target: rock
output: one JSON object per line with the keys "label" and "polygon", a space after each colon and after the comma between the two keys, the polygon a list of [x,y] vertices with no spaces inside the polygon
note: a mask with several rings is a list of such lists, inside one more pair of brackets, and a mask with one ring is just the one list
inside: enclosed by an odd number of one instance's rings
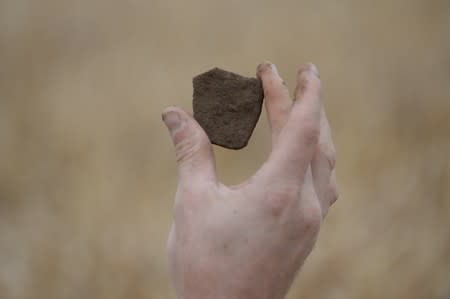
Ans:
{"label": "rock", "polygon": [[241,149],[247,145],[261,113],[263,99],[264,95],[261,81],[256,78],[249,78],[217,68],[215,68],[193,78],[193,105],[194,117],[205,131],[212,143],[230,149]]}

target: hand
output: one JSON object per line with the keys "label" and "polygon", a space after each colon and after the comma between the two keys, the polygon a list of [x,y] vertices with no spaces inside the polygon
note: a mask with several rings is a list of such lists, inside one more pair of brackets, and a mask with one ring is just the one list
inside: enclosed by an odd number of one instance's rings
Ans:
{"label": "hand", "polygon": [[311,64],[301,67],[298,73],[294,102],[290,98],[288,90],[273,64],[265,63],[258,66],[257,75],[263,82],[266,108],[272,132],[272,150],[268,159],[252,177],[238,186],[227,187],[217,180],[213,150],[206,134],[195,120],[183,110],[173,107],[166,109],[162,117],[168,127],[175,147],[178,166],[178,185],[174,207],[174,222],[169,236],[168,249],[171,273],[178,298],[193,299],[284,298],[296,274],[315,244],[322,221],[329,207],[337,198],[335,171],[335,150],[331,139],[330,130],[322,105],[318,72],[315,66]]}

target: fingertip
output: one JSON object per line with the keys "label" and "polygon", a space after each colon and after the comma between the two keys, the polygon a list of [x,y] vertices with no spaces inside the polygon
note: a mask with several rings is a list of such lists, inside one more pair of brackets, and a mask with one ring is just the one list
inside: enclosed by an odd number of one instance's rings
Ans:
{"label": "fingertip", "polygon": [[256,76],[260,79],[262,79],[263,74],[270,72],[272,72],[278,75],[278,72],[276,67],[272,62],[268,61],[264,61],[264,62],[258,65],[257,67]]}
{"label": "fingertip", "polygon": [[181,108],[177,106],[169,106],[163,110],[162,115],[162,119],[165,124],[169,130],[169,131],[174,143],[178,142],[181,137],[182,140],[184,134],[183,132],[188,128],[197,125],[193,120],[192,116],[185,111]]}
{"label": "fingertip", "polygon": [[257,71],[257,77],[261,80],[264,94],[264,103],[266,108],[267,114],[272,132],[272,143],[275,143],[282,128],[286,122],[290,110],[292,106],[292,100],[286,85],[279,74],[275,65],[269,61],[265,61],[258,66]]}
{"label": "fingertip", "polygon": [[164,109],[162,113],[162,116],[163,122],[166,115],[173,113],[174,113],[178,114],[181,119],[181,120],[186,122],[193,118],[192,114],[190,113],[189,113],[182,108],[178,106],[169,106]]}
{"label": "fingertip", "polygon": [[162,119],[165,124],[169,130],[169,131],[173,133],[173,132],[181,127],[182,120],[181,116],[177,107],[171,106],[163,110],[162,115]]}
{"label": "fingertip", "polygon": [[320,96],[321,87],[321,83],[318,71],[314,64],[309,63],[300,67],[298,71],[297,78],[297,84],[296,88],[294,92],[295,99],[299,100],[305,93],[309,91]]}
{"label": "fingertip", "polygon": [[172,105],[167,107],[162,111],[162,115],[164,119],[164,115],[174,112],[179,114],[181,117],[185,118],[189,117],[189,115],[185,110],[178,106]]}
{"label": "fingertip", "polygon": [[299,67],[298,72],[299,77],[302,73],[308,72],[312,72],[316,77],[320,77],[318,69],[316,65],[310,62]]}
{"label": "fingertip", "polygon": [[171,112],[180,110],[181,109],[177,106],[172,105],[167,107],[162,111],[162,115],[164,118],[164,115]]}
{"label": "fingertip", "polygon": [[282,87],[284,94],[285,89],[287,92],[287,88],[285,83],[281,77],[275,64],[272,63],[268,61],[267,61],[257,66],[257,76],[262,82],[265,92],[272,88],[279,89]]}

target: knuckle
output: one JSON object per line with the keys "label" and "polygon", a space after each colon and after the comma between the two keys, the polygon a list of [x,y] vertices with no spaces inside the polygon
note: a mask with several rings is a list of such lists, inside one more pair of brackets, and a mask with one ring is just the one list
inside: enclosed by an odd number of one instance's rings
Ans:
{"label": "knuckle", "polygon": [[305,120],[303,124],[303,129],[304,135],[303,133],[307,145],[313,145],[318,143],[319,139],[320,132],[320,128],[319,123],[313,120]]}
{"label": "knuckle", "polygon": [[180,137],[177,143],[176,141],[175,147],[176,157],[177,163],[181,164],[185,162],[190,160],[198,151],[206,145],[206,140],[200,136],[199,131],[191,133],[192,130],[188,130],[179,133],[185,136],[177,136]]}
{"label": "knuckle", "polygon": [[297,215],[294,222],[289,222],[289,227],[287,230],[289,235],[289,239],[297,241],[307,239],[311,239],[315,238],[318,234],[320,230],[321,225],[323,218],[322,211],[319,203],[309,205],[308,207],[302,207]]}
{"label": "knuckle", "polygon": [[331,168],[332,170],[336,168],[336,157],[334,153],[333,153],[326,155],[327,160],[330,166],[330,170]]}
{"label": "knuckle", "polygon": [[336,182],[332,182],[329,186],[328,191],[330,199],[330,206],[336,202],[337,201],[339,197],[339,193],[338,188]]}
{"label": "knuckle", "polygon": [[277,217],[281,216],[286,209],[291,206],[294,201],[297,201],[300,191],[298,186],[285,186],[280,188],[279,186],[276,190],[272,190],[266,194],[265,199],[265,207],[268,211],[273,217]]}
{"label": "knuckle", "polygon": [[265,83],[263,86],[263,91],[265,100],[266,99],[271,98],[272,94],[272,88],[270,84],[271,83]]}
{"label": "knuckle", "polygon": [[323,155],[328,162],[331,170],[335,169],[336,161],[336,155],[334,147],[330,146],[326,144],[319,144],[318,147],[319,152]]}
{"label": "knuckle", "polygon": [[193,147],[190,145],[184,145],[183,143],[183,145],[176,149],[176,160],[178,164],[182,164],[189,160],[194,156],[195,150],[190,149]]}
{"label": "knuckle", "polygon": [[322,220],[323,219],[322,210],[319,204],[313,204],[306,207],[304,208],[302,214],[302,229],[303,227],[302,233],[309,234],[313,235],[318,233],[319,232]]}

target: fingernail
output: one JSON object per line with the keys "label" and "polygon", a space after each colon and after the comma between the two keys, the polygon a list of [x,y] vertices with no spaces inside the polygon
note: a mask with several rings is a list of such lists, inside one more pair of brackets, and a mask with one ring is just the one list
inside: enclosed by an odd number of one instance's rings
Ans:
{"label": "fingernail", "polygon": [[271,64],[271,67],[274,73],[278,75],[279,74],[277,68],[275,64]]}
{"label": "fingernail", "polygon": [[168,110],[170,111],[165,112],[162,114],[162,118],[164,122],[170,131],[171,131],[177,130],[181,125],[181,118],[178,112],[173,110]]}
{"label": "fingernail", "polygon": [[264,62],[258,65],[257,70],[257,77],[261,78],[260,77],[262,73],[263,73],[270,68],[271,69],[273,70],[273,65],[272,63],[268,61],[264,61]]}
{"label": "fingernail", "polygon": [[310,63],[307,63],[299,68],[299,75],[300,75],[304,72],[310,71],[311,72],[316,76],[319,77],[319,72],[317,68],[314,64]]}
{"label": "fingernail", "polygon": [[318,69],[314,64],[310,63],[310,70],[315,73],[316,76],[319,77],[319,73]]}

